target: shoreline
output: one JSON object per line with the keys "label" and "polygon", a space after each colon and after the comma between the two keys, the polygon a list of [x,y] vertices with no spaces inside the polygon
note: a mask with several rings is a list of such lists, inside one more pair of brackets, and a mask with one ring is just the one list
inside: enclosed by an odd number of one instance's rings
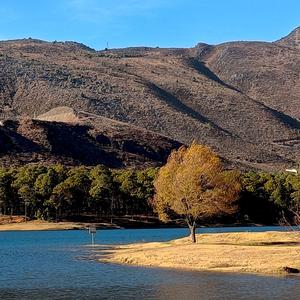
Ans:
{"label": "shoreline", "polygon": [[[196,244],[192,244],[188,238],[179,239],[166,242],[159,242],[141,243],[116,246],[106,251],[101,251],[101,256],[99,253],[98,261],[105,263],[128,264],[128,265],[148,267],[170,268],[179,270],[213,272],[243,273],[267,275],[286,275],[290,273],[283,269],[286,267],[300,271],[300,232],[273,232],[253,232],[198,234],[197,236],[198,240]],[[297,277],[300,275],[295,273]]]}
{"label": "shoreline", "polygon": [[[33,221],[23,222],[19,223],[15,223],[1,224],[0,227],[0,232],[17,231],[53,231],[76,230],[86,230],[93,223],[75,222],[51,222],[35,220]],[[97,228],[102,229],[117,229],[121,227],[119,227],[113,224],[105,223],[97,223]]]}
{"label": "shoreline", "polygon": [[[181,224],[152,224],[145,222],[140,222],[136,224],[131,220],[126,224],[117,224],[121,222],[116,221],[115,223],[101,222],[96,223],[90,222],[82,222],[68,221],[52,222],[40,220],[32,220],[25,222],[15,222],[0,224],[0,232],[9,231],[34,231],[73,230],[81,230],[88,229],[90,225],[95,225],[97,229],[102,229],[100,230],[109,229],[157,229],[188,228]],[[281,226],[276,224],[270,225],[259,224],[251,223],[244,224],[238,223],[232,224],[209,224],[200,226],[196,229],[199,231],[202,229],[211,228],[238,228],[242,227],[247,228],[263,227],[265,226],[270,227],[274,227]]]}
{"label": "shoreline", "polygon": [[[114,222],[112,223],[105,221],[100,222],[68,221],[51,222],[47,221],[40,220],[18,221],[4,222],[0,220],[0,232],[5,231],[36,231],[59,230],[78,230],[87,229],[91,225],[95,225],[97,229],[160,229],[183,228],[187,228],[185,224],[179,223],[171,223],[167,224],[161,223],[144,221],[137,217],[137,219],[127,218],[115,218]],[[270,225],[251,223],[242,223],[224,224],[219,223],[215,224],[203,224],[196,229],[201,232],[201,229],[212,228],[226,228],[233,227],[231,228],[247,227],[251,228],[256,227],[261,227],[266,226],[275,227],[281,225],[275,224]],[[19,218],[17,215],[13,218]]]}

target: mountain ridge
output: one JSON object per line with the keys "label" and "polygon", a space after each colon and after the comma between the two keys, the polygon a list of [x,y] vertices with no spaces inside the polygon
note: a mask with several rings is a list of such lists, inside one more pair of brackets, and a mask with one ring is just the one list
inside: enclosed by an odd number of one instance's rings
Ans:
{"label": "mountain ridge", "polygon": [[67,106],[79,111],[83,111],[146,129],[168,137],[181,143],[188,144],[194,140],[208,145],[223,157],[233,163],[260,169],[281,169],[294,164],[299,160],[299,128],[300,112],[299,101],[300,79],[300,52],[297,46],[283,45],[281,40],[273,42],[231,42],[218,45],[209,45],[201,43],[192,48],[165,48],[135,47],[94,51],[73,43],[24,41],[0,42],[0,105],[9,107],[11,116],[26,114],[32,117],[42,114],[56,107]]}

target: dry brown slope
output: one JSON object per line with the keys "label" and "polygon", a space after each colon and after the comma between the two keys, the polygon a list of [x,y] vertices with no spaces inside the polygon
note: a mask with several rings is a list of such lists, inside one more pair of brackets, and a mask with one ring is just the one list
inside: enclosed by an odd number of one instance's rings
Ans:
{"label": "dry brown slope", "polygon": [[[15,41],[0,43],[0,100],[20,113],[39,114],[57,106],[69,106],[76,109],[98,114],[102,116],[125,122],[160,133],[185,143],[189,143],[194,139],[211,146],[223,156],[237,163],[262,168],[284,168],[298,159],[299,124],[296,115],[289,115],[289,108],[281,109],[280,100],[276,100],[277,106],[271,105],[265,100],[277,95],[280,99],[286,88],[286,81],[297,90],[298,81],[292,85],[290,76],[283,80],[273,81],[273,74],[266,78],[264,86],[255,89],[246,87],[257,82],[255,78],[268,73],[265,61],[260,57],[272,57],[270,63],[282,68],[288,73],[295,68],[290,64],[298,64],[287,59],[295,56],[295,48],[284,47],[287,54],[277,59],[277,54],[284,46],[268,43],[232,43],[216,46],[201,45],[192,49],[167,49],[133,48],[96,52],[77,44],[67,43],[49,43],[32,40]],[[291,97],[286,99],[286,108],[298,101],[297,93],[291,93]],[[230,78],[235,78],[232,73],[242,78],[243,85],[237,83]],[[254,73],[250,77],[247,72]],[[268,96],[270,89],[273,94]]]}
{"label": "dry brown slope", "polygon": [[250,97],[280,112],[286,114],[286,123],[289,116],[297,120],[300,120],[300,105],[299,107],[300,94],[300,26],[286,37],[273,43],[257,42],[235,42],[227,43],[212,47],[201,56],[209,68],[215,72],[225,82],[246,94]]}
{"label": "dry brown slope", "polygon": [[78,117],[74,115],[72,121],[77,117],[79,121],[75,123],[57,122],[53,122],[27,119],[19,121],[8,121],[4,122],[4,126],[0,127],[0,166],[21,165],[27,163],[43,163],[48,164],[61,163],[67,165],[80,165],[82,164],[91,166],[101,164],[114,168],[127,167],[143,167],[158,166],[165,162],[172,149],[178,148],[181,144],[168,138],[149,131],[137,128],[133,126],[101,117],[93,118],[89,115],[85,116],[82,112]]}

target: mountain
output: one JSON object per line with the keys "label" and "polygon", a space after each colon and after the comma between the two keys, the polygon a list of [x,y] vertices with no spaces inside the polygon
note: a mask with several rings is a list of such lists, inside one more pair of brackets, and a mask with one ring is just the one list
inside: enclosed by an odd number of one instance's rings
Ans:
{"label": "mountain", "polygon": [[60,108],[47,114],[41,116],[37,119],[22,118],[17,121],[5,121],[0,128],[0,165],[4,166],[17,165],[22,165],[25,163],[35,163],[54,164],[59,163],[72,166],[81,164],[88,165],[93,165],[102,164],[112,168],[131,167],[153,167],[158,166],[165,162],[172,149],[178,148],[181,144],[168,138],[146,130],[102,117],[94,116],[84,112],[77,114],[71,110],[66,108]]}
{"label": "mountain", "polygon": [[299,27],[286,37],[274,42],[231,42],[218,45],[199,44],[192,48],[185,49],[135,48],[116,49],[97,51],[76,42],[46,42],[30,39],[0,42],[0,102],[3,106],[2,119],[28,114],[31,118],[44,114],[51,109],[64,106],[70,107],[76,111],[96,115],[93,122],[101,117],[120,122],[127,128],[132,126],[164,136],[182,143],[188,144],[194,140],[209,145],[231,164],[239,167],[272,170],[284,169],[297,163],[299,159],[300,139],[300,76],[300,50],[298,41]]}
{"label": "mountain", "polygon": [[296,47],[300,48],[300,26],[296,28],[290,33],[290,34],[283,38],[277,41],[277,45],[278,44],[285,46],[292,47]]}

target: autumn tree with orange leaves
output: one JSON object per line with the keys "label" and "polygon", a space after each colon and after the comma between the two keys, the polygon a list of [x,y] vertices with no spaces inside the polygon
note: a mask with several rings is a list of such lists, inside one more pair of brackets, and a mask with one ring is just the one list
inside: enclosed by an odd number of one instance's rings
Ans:
{"label": "autumn tree with orange leaves", "polygon": [[200,218],[217,216],[221,214],[230,214],[235,212],[237,208],[236,203],[241,187],[239,172],[231,170],[224,170],[221,159],[208,147],[194,143],[187,148],[183,146],[176,151],[173,151],[169,157],[167,163],[160,170],[154,184],[155,188],[154,207],[162,221],[168,221],[174,214],[179,215],[184,218],[190,230],[192,241],[196,243],[196,236],[195,234],[197,221],[202,220]]}

